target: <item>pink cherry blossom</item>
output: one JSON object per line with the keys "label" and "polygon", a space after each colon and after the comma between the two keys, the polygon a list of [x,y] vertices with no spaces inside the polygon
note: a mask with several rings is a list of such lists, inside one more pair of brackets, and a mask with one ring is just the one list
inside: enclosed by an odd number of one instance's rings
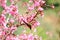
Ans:
{"label": "pink cherry blossom", "polygon": [[2,15],[0,17],[0,25],[3,25],[4,27],[5,23],[5,17],[6,16]]}
{"label": "pink cherry blossom", "polygon": [[2,13],[4,15],[8,14],[7,13],[6,10],[3,10]]}
{"label": "pink cherry blossom", "polygon": [[14,23],[14,19],[10,18],[12,19],[8,20],[12,23]]}
{"label": "pink cherry blossom", "polygon": [[29,33],[28,38],[27,40],[34,40],[34,37],[31,33],[30,35]]}
{"label": "pink cherry blossom", "polygon": [[45,10],[41,7],[38,7],[39,12],[40,11],[41,11]]}
{"label": "pink cherry blossom", "polygon": [[28,9],[29,11],[34,10],[34,5],[30,6],[28,6]]}
{"label": "pink cherry blossom", "polygon": [[27,35],[25,34],[21,34],[20,37],[20,39],[27,39]]}
{"label": "pink cherry blossom", "polygon": [[6,5],[6,0],[0,0],[0,5],[3,7],[7,6]]}
{"label": "pink cherry blossom", "polygon": [[32,23],[32,27],[35,28],[35,27],[40,25],[41,24],[37,21],[35,21]]}
{"label": "pink cherry blossom", "polygon": [[35,1],[34,4],[35,7],[40,5],[39,2]]}
{"label": "pink cherry blossom", "polygon": [[10,0],[11,4],[14,0]]}
{"label": "pink cherry blossom", "polygon": [[17,27],[13,26],[9,28],[9,31],[13,34],[17,29]]}
{"label": "pink cherry blossom", "polygon": [[12,4],[10,7],[11,11],[10,9],[10,14],[13,16],[18,13],[18,11],[17,6],[16,6]]}

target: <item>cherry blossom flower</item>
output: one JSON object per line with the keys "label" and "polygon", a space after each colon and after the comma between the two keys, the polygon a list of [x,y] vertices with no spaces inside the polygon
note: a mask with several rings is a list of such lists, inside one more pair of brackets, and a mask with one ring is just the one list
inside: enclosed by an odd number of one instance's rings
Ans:
{"label": "cherry blossom flower", "polygon": [[27,35],[25,34],[21,34],[20,37],[20,39],[27,39]]}
{"label": "cherry blossom flower", "polygon": [[38,11],[43,11],[44,9],[42,7],[38,7]]}
{"label": "cherry blossom flower", "polygon": [[10,30],[13,34],[17,29],[17,27],[11,27]]}
{"label": "cherry blossom flower", "polygon": [[34,6],[31,6],[29,7],[28,8],[29,11],[34,10]]}
{"label": "cherry blossom flower", "polygon": [[30,35],[29,33],[28,38],[27,40],[34,40],[34,37],[31,33]]}
{"label": "cherry blossom flower", "polygon": [[36,28],[35,27],[40,25],[40,23],[36,21],[33,21],[32,26],[32,28]]}
{"label": "cherry blossom flower", "polygon": [[0,25],[6,26],[5,25],[5,17],[6,16],[2,15],[0,17]]}
{"label": "cherry blossom flower", "polygon": [[34,4],[35,7],[40,5],[39,2],[35,1]]}
{"label": "cherry blossom flower", "polygon": [[8,1],[5,0],[0,0],[0,5],[4,8],[6,6],[6,2]]}
{"label": "cherry blossom flower", "polygon": [[11,11],[10,9],[10,13],[13,17],[17,12],[18,14],[18,10],[16,6],[12,4],[10,7]]}
{"label": "cherry blossom flower", "polygon": [[14,23],[14,19],[10,18],[12,19],[8,20],[12,23]]}

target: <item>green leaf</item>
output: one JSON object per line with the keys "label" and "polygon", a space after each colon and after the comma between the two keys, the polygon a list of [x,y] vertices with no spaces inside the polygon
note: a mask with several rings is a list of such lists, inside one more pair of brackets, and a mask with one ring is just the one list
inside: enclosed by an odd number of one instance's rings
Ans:
{"label": "green leaf", "polygon": [[30,0],[21,0],[24,2],[28,2]]}
{"label": "green leaf", "polygon": [[10,0],[7,0],[7,3],[6,3],[8,7],[11,3]]}
{"label": "green leaf", "polygon": [[38,27],[37,30],[37,34],[43,38],[43,40],[47,39],[48,36],[47,36],[45,31],[42,27]]}
{"label": "green leaf", "polygon": [[13,33],[17,35],[21,34],[24,28],[21,26],[22,27],[18,27],[18,29]]}
{"label": "green leaf", "polygon": [[51,4],[55,3],[55,0],[47,0],[47,4]]}
{"label": "green leaf", "polygon": [[3,9],[4,8],[0,6],[0,15],[2,13]]}

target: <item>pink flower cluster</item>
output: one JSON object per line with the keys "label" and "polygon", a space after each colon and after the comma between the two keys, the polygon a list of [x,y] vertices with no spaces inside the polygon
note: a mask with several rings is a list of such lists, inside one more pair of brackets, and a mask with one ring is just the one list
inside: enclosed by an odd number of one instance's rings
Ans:
{"label": "pink flower cluster", "polygon": [[27,34],[29,35],[25,34],[21,34],[20,36],[10,35],[9,34],[6,38],[6,40],[42,40],[42,38],[41,38],[36,35],[33,36],[33,34]]}
{"label": "pink flower cluster", "polygon": [[[32,35],[32,34],[29,34],[27,35],[27,34],[22,34],[20,36],[17,36],[14,33],[16,31],[18,27],[24,25],[27,27],[31,29],[33,29],[36,28],[37,26],[41,24],[36,20],[36,18],[38,14],[41,14],[42,17],[44,14],[43,14],[43,9],[42,6],[44,6],[45,3],[45,1],[42,0],[29,0],[29,3],[27,3],[27,6],[28,8],[27,9],[28,9],[28,11],[26,15],[27,15],[25,18],[24,16],[19,14],[19,12],[18,12],[18,7],[15,5],[14,0],[10,0],[11,3],[11,5],[8,6],[6,5],[7,0],[0,0],[0,6],[3,7],[4,10],[2,11],[2,14],[0,15],[0,40],[38,40],[38,38],[36,39],[35,36]],[[36,11],[36,13],[29,14],[32,10],[35,10]],[[31,7],[30,3],[33,3]],[[17,22],[17,24],[14,24],[14,22]],[[7,18],[6,15],[9,14]],[[12,18],[9,17],[12,16]],[[35,9],[36,9],[36,10]]]}
{"label": "pink flower cluster", "polygon": [[27,3],[28,9],[29,11],[37,9],[35,10],[38,11],[39,11],[42,17],[43,16],[45,15],[42,13],[44,9],[41,7],[45,5],[45,1],[43,0],[30,0],[29,3],[33,3],[32,2],[34,3],[32,5],[28,4]]}
{"label": "pink flower cluster", "polygon": [[4,0],[0,0],[0,4],[2,7],[6,7],[6,2],[8,1]]}
{"label": "pink flower cluster", "polygon": [[22,40],[40,40],[39,36],[31,34],[21,34],[19,38]]}

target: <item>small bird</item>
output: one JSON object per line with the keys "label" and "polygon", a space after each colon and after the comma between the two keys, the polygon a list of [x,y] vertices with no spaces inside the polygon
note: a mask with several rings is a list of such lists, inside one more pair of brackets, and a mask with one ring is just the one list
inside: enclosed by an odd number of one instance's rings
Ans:
{"label": "small bird", "polygon": [[25,24],[26,25],[31,29],[31,25],[27,23],[23,20],[23,21]]}

